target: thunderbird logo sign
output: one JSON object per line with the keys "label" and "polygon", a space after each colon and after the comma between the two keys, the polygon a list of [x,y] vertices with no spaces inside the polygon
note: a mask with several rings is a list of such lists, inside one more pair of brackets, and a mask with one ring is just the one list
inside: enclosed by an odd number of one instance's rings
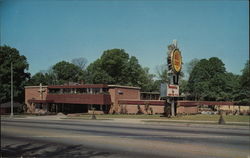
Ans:
{"label": "thunderbird logo sign", "polygon": [[180,51],[178,49],[174,49],[176,50],[172,51],[171,56],[172,69],[173,69],[175,73],[179,73],[181,71],[182,65],[182,57]]}

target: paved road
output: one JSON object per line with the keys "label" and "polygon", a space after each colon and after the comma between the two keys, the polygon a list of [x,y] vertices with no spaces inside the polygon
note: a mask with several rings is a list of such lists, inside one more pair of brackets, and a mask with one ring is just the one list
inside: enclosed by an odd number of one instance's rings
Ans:
{"label": "paved road", "polygon": [[165,158],[184,157],[186,158],[191,157],[207,157],[246,158],[250,158],[250,140],[249,127],[245,126],[215,126],[207,125],[191,126],[187,124],[144,124],[140,123],[136,124],[123,123],[101,120],[103,121],[85,120],[42,120],[20,119],[5,119],[1,121],[1,156],[14,157],[18,156],[29,157],[167,157]]}

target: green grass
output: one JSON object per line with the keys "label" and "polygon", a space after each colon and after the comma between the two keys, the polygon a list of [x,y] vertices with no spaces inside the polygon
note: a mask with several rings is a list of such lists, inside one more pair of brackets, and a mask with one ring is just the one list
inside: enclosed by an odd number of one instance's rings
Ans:
{"label": "green grass", "polygon": [[[22,118],[26,117],[26,115],[14,114],[13,117],[16,118]],[[9,115],[1,115],[1,118],[9,118],[11,116]]]}
{"label": "green grass", "polygon": [[[113,114],[115,115],[110,114],[107,114],[103,115],[96,115],[96,118],[99,119],[105,119],[120,118],[127,119],[125,118],[132,119],[159,119],[159,121],[165,121],[163,120],[170,121],[178,120],[193,121],[218,121],[220,116],[218,115],[204,115],[200,114],[194,115],[188,115],[178,116],[170,118],[162,117],[162,115],[136,115],[118,114]],[[249,122],[250,120],[250,116],[236,115],[223,115],[224,120],[227,122]],[[77,118],[88,119],[92,116],[88,114],[84,114],[77,117],[71,117],[73,118]]]}
{"label": "green grass", "polygon": [[[96,115],[96,118],[99,120],[108,120],[117,118],[126,119],[148,119],[150,122],[150,119],[156,119],[160,121],[177,121],[184,120],[189,122],[196,121],[212,121],[216,122],[218,121],[220,116],[218,115],[204,115],[200,114],[194,115],[188,115],[178,116],[170,118],[162,117],[162,115],[145,115],[147,114],[138,115],[118,114],[106,114],[104,115]],[[250,116],[240,115],[223,115],[225,122],[233,122],[246,123],[250,123]],[[75,116],[67,117],[69,119],[83,119],[90,120],[91,116],[91,114],[83,114],[79,116]],[[14,117],[19,118],[21,118],[27,116],[33,116],[29,114],[20,114],[18,115],[14,115]],[[10,116],[9,115],[1,115],[1,118],[5,118]]]}
{"label": "green grass", "polygon": [[[126,114],[105,114],[103,115],[96,115],[97,118],[110,118],[108,119],[117,118],[122,118],[127,119],[125,118],[132,119],[161,119],[164,118],[160,116],[162,115],[146,115],[144,114],[140,115],[136,115],[130,114],[132,115]],[[84,117],[89,118],[92,116],[89,114],[85,114],[80,116],[80,117]]]}
{"label": "green grass", "polygon": [[[205,115],[199,114],[197,115],[190,115],[182,116],[171,118],[171,120],[182,120],[199,121],[218,121],[220,117],[220,115]],[[250,116],[236,115],[223,115],[224,120],[227,122],[249,122]]]}

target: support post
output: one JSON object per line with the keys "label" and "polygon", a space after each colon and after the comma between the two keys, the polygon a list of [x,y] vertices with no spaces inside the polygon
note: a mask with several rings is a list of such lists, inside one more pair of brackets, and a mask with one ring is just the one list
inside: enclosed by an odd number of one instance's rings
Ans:
{"label": "support post", "polygon": [[11,61],[11,114],[10,116],[12,119],[13,115],[13,66]]}
{"label": "support post", "polygon": [[175,102],[174,98],[172,98],[171,103],[171,116],[175,116]]}

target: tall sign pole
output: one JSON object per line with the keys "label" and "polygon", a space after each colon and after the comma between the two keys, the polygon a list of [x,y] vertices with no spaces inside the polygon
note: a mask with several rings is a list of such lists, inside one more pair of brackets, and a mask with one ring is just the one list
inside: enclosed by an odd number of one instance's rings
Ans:
{"label": "tall sign pole", "polygon": [[13,65],[11,61],[11,113],[10,117],[13,117]]}
{"label": "tall sign pole", "polygon": [[169,83],[167,86],[167,93],[166,95],[171,103],[171,116],[175,116],[176,114],[176,98],[179,97],[179,76],[181,71],[182,65],[182,58],[181,53],[177,46],[177,42],[175,39],[172,44],[168,46],[168,55],[167,59],[168,69]]}

